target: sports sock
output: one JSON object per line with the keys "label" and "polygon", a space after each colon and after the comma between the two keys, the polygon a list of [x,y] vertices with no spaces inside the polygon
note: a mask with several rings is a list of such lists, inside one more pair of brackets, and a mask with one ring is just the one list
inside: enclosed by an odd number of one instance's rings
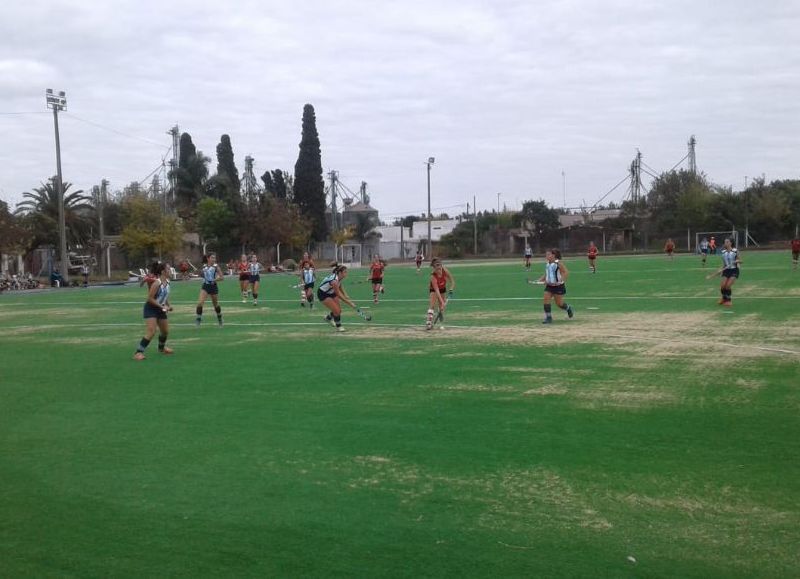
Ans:
{"label": "sports sock", "polygon": [[335,315],[337,316],[333,316],[333,319],[337,328],[341,326],[341,316],[339,315]]}
{"label": "sports sock", "polygon": [[552,309],[551,304],[547,303],[549,304],[544,304],[543,308],[545,313],[546,318],[548,318],[548,319],[552,317],[551,313]]}
{"label": "sports sock", "polygon": [[215,310],[218,321],[222,321],[221,307],[219,306],[215,306]]}
{"label": "sports sock", "polygon": [[333,318],[332,313],[331,315],[330,313],[326,315],[325,318],[327,321],[331,321]]}
{"label": "sports sock", "polygon": [[151,341],[152,340],[143,337],[140,342],[140,344],[137,349],[137,352],[139,352],[143,353],[148,346]]}
{"label": "sports sock", "polygon": [[164,351],[166,340],[167,342],[167,335],[165,334],[160,334],[158,340],[158,350],[160,351]]}
{"label": "sports sock", "polygon": [[203,313],[203,306],[197,306],[196,309],[196,313],[198,317],[201,317]]}
{"label": "sports sock", "polygon": [[255,301],[256,300],[258,299],[258,293],[253,293],[253,297]]}
{"label": "sports sock", "polygon": [[430,324],[431,324],[433,319],[434,311],[433,309],[429,309],[427,312],[427,323]]}
{"label": "sports sock", "polygon": [[560,305],[558,305],[559,308],[563,310],[567,310],[569,306],[567,306],[569,305],[565,302]]}

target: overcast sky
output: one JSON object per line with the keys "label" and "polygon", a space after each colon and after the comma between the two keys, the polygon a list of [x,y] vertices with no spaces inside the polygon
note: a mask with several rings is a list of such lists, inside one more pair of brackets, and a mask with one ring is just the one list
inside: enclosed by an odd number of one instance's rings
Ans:
{"label": "overcast sky", "polygon": [[[688,137],[697,135],[697,165],[715,182],[741,189],[745,176],[766,174],[767,179],[800,177],[800,0],[758,3],[751,0],[650,2],[639,0],[587,1],[477,0],[380,2],[330,1],[281,2],[29,0],[3,3],[0,40],[0,197],[12,205],[55,171],[53,117],[45,109],[44,90],[48,87],[67,92],[68,112],[60,116],[64,179],[87,191],[105,176],[115,189],[142,178],[159,165],[170,144],[169,128],[177,123],[216,164],[215,148],[222,133],[230,134],[239,171],[247,154],[254,156],[256,175],[277,167],[292,171],[297,157],[303,104],[314,104],[325,170],[338,169],[342,182],[355,191],[364,179],[382,218],[424,211],[426,204],[425,159],[437,158],[431,173],[433,206],[455,214],[477,195],[479,211],[507,205],[538,198],[562,206],[562,170],[566,173],[567,206],[593,203],[624,176],[638,147],[649,168],[667,170],[685,156]],[[608,199],[621,200],[622,187]]]}

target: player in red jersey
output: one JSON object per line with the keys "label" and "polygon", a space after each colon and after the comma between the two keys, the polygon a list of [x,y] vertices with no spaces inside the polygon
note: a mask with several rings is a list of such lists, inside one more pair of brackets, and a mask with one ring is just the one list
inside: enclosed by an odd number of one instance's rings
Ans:
{"label": "player in red jersey", "polygon": [[378,302],[378,293],[384,293],[383,280],[383,274],[385,267],[385,262],[379,258],[381,257],[376,254],[370,266],[370,276],[368,278],[372,285],[373,293],[373,301],[376,305]]}
{"label": "player in red jersey", "polygon": [[598,249],[593,241],[588,244],[589,246],[587,252],[587,256],[589,263],[590,269],[592,273],[596,273],[596,260],[598,253]]}
{"label": "player in red jersey", "polygon": [[451,297],[455,288],[455,283],[454,279],[450,273],[443,265],[439,258],[433,258],[431,261],[432,272],[429,284],[429,308],[427,312],[426,325],[427,330],[433,329],[434,321],[434,306],[438,307],[437,321],[443,321],[447,300],[444,296]]}
{"label": "player in red jersey", "polygon": [[315,276],[315,265],[313,260],[310,256],[308,252],[304,252],[301,261],[298,266],[298,270],[300,278],[300,302],[302,307],[305,307],[306,303],[313,307]]}
{"label": "player in red jersey", "polygon": [[798,262],[800,259],[800,238],[794,238],[791,243],[792,258],[793,266],[793,270],[797,270],[798,266]]}
{"label": "player in red jersey", "polygon": [[236,269],[239,279],[242,303],[246,303],[249,292],[250,273],[249,268],[249,261],[247,255],[242,254],[239,261],[236,265]]}
{"label": "player in red jersey", "polygon": [[664,247],[664,250],[670,260],[673,260],[673,255],[675,248],[675,244],[671,237],[669,238],[666,243]]}
{"label": "player in red jersey", "polygon": [[153,262],[150,267],[146,275],[140,280],[139,287],[143,287],[146,283],[149,289],[158,277],[158,276],[155,272],[159,262]]}

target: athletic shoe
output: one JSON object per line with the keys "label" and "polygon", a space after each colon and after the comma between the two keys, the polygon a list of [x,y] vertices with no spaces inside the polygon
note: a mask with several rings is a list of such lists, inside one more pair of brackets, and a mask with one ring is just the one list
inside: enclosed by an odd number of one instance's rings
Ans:
{"label": "athletic shoe", "polygon": [[431,330],[432,328],[433,327],[431,322],[427,322],[426,325],[426,330]]}
{"label": "athletic shoe", "polygon": [[219,327],[223,327],[223,320],[224,319],[220,318],[219,317],[218,322]]}
{"label": "athletic shoe", "polygon": [[195,325],[198,327],[200,327],[201,323],[201,317],[200,319],[199,317],[195,319]]}
{"label": "athletic shoe", "polygon": [[572,319],[574,315],[571,305],[568,305],[566,312],[567,312],[568,318]]}
{"label": "athletic shoe", "polygon": [[373,301],[374,304],[378,304],[378,300],[376,297]]}
{"label": "athletic shoe", "polygon": [[718,304],[721,305],[725,304],[725,300],[724,298],[720,298],[718,301]]}
{"label": "athletic shoe", "polygon": [[254,306],[258,306],[258,304],[257,300],[254,300],[253,304]]}
{"label": "athletic shoe", "polygon": [[242,303],[246,303],[247,302],[246,298],[242,298]]}
{"label": "athletic shoe", "polygon": [[140,352],[138,351],[134,354],[133,359],[138,361],[146,359],[145,358],[145,356],[143,352]]}
{"label": "athletic shoe", "polygon": [[171,348],[167,347],[165,347],[161,350],[158,351],[162,353],[162,354],[169,355],[173,354],[174,352]]}
{"label": "athletic shoe", "polygon": [[301,307],[305,307],[306,306],[306,302],[305,301],[301,301]]}
{"label": "athletic shoe", "polygon": [[732,301],[727,301],[723,303],[723,306],[728,307],[732,307]]}
{"label": "athletic shoe", "polygon": [[344,327],[342,326],[338,326],[337,328],[336,326],[336,331],[340,332],[344,332],[346,331]]}
{"label": "athletic shoe", "polygon": [[542,324],[552,324],[552,318],[548,317],[549,318],[545,318],[542,322]]}
{"label": "athletic shoe", "polygon": [[385,288],[381,287],[380,292],[382,294],[384,294],[384,289]]}

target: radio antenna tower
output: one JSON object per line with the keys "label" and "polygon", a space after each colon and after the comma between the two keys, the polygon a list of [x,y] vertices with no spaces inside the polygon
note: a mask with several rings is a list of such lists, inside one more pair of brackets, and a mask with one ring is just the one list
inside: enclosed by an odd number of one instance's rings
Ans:
{"label": "radio antenna tower", "polygon": [[689,172],[694,175],[695,175],[697,171],[696,160],[695,148],[696,144],[696,140],[693,134],[688,141],[688,152]]}

